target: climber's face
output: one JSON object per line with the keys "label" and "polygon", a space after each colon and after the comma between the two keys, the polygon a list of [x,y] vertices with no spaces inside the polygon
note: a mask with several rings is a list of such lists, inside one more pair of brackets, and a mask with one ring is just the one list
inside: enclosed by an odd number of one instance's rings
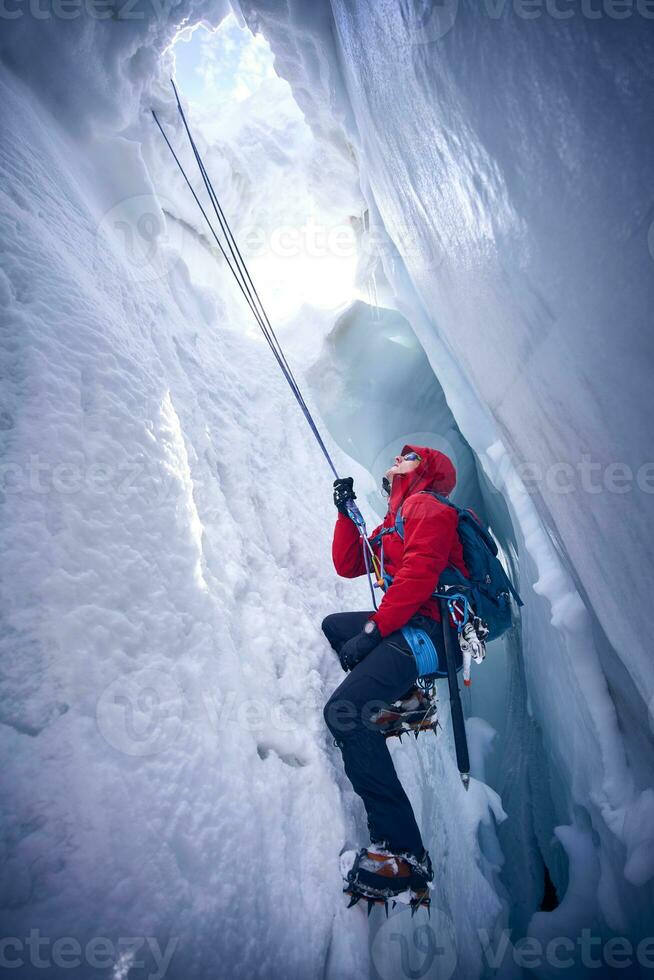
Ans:
{"label": "climber's face", "polygon": [[416,452],[408,452],[404,455],[400,455],[396,456],[392,467],[387,471],[386,476],[390,481],[395,476],[409,473],[416,469],[420,464],[421,458]]}

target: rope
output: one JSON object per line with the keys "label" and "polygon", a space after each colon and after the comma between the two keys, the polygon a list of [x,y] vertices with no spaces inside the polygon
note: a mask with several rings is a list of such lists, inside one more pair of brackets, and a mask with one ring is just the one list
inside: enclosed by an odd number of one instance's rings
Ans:
{"label": "rope", "polygon": [[[228,244],[232,258],[241,276],[251,302],[251,308],[256,305],[261,314],[254,313],[263,330],[267,330],[272,339],[287,371],[294,391],[301,401],[305,405],[302,395],[271,324],[230,227],[216,194],[192,135],[185,116],[174,81],[170,79],[176,99],[178,111],[181,117],[191,146],[202,177],[224,236]],[[265,327],[261,324],[260,319],[265,320]]]}
{"label": "rope", "polygon": [[219,249],[267,342],[303,413],[334,475],[338,480],[338,473],[288,363],[253,283],[245,262],[229,226],[192,135],[180,102],[176,88],[171,80],[175,94],[177,106],[211,203],[232,258],[231,260],[212,223],[197,195],[154,110],[152,114],[174,160],[192,194]]}
{"label": "rope", "polygon": [[[196,203],[226,263],[246,301],[302,411],[335,478],[339,479],[338,473],[304,398],[268,316],[211,181],[188,124],[175,83],[171,80],[178,110],[203,182],[221,231],[230,254],[228,254],[169,140],[155,111],[151,110],[154,119],[178,168]],[[348,512],[359,532],[362,540],[365,564],[374,608],[377,609],[372,579],[373,569],[379,585],[383,587],[377,559],[368,538],[365,522],[359,509],[352,501],[348,507]]]}

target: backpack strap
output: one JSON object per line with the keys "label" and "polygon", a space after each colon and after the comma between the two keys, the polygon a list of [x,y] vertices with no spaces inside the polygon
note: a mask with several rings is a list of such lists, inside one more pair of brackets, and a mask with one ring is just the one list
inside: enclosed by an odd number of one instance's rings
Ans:
{"label": "backpack strap", "polygon": [[486,546],[495,557],[498,553],[497,544],[482,523],[470,509],[460,508],[446,497],[434,491],[427,490],[422,492],[428,493],[440,501],[456,510],[460,520],[464,520],[468,522],[472,522],[475,530],[483,540]]}
{"label": "backpack strap", "polygon": [[398,528],[395,527],[391,528],[384,528],[373,537],[369,539],[371,546],[375,547],[380,543],[385,535],[395,532]]}
{"label": "backpack strap", "polygon": [[[498,556],[498,546],[487,529],[471,510],[460,508],[447,497],[433,490],[425,490],[418,493],[429,494],[441,503],[453,508],[458,514],[459,522],[464,522],[472,524],[476,533],[481,539],[494,557]],[[470,583],[458,570],[448,566],[444,573],[451,579],[451,585],[470,588]],[[523,606],[523,602],[513,585],[509,577],[505,572],[506,585],[518,606]],[[404,521],[402,517],[400,507],[396,516],[395,529],[404,541]]]}
{"label": "backpack strap", "polygon": [[[459,508],[446,497],[435,491],[423,490],[414,495],[427,494],[435,498],[440,502],[449,506],[455,509],[459,515],[462,513],[467,513]],[[393,530],[398,533],[402,541],[404,540],[404,520],[401,511],[401,505],[396,515],[395,525],[394,529],[386,529],[386,533],[389,530]]]}

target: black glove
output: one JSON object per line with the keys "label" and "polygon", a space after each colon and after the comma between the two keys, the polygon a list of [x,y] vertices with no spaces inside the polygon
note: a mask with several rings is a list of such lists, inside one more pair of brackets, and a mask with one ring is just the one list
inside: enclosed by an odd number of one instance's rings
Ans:
{"label": "black glove", "polygon": [[353,477],[336,479],[333,484],[334,488],[334,502],[340,513],[348,517],[347,502],[356,500],[356,495],[353,489]]}
{"label": "black glove", "polygon": [[382,637],[375,623],[371,620],[372,627],[369,632],[363,631],[346,641],[341,648],[339,653],[339,657],[343,671],[350,671],[367,656],[381,641]]}

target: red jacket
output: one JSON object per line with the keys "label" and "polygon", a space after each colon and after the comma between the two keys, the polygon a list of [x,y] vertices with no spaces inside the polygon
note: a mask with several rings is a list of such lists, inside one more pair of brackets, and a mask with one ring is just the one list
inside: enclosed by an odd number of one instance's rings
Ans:
{"label": "red jacket", "polygon": [[[408,474],[396,476],[393,480],[388,512],[383,522],[371,535],[369,541],[383,528],[394,528],[397,511],[401,505],[404,524],[404,540],[395,532],[383,537],[385,571],[393,576],[393,582],[384,594],[378,610],[372,617],[383,637],[401,628],[416,612],[440,621],[439,601],[430,598],[445,567],[452,564],[468,577],[457,529],[458,516],[455,510],[420,490],[431,489],[445,495],[451,493],[456,481],[456,471],[448,457],[434,449],[406,445],[401,452],[416,451],[422,458],[417,469]],[[335,528],[332,549],[333,561],[337,574],[351,579],[366,573],[366,568],[362,550],[364,545],[354,522],[339,512]],[[373,546],[376,556],[380,557],[382,547],[379,543]]]}

